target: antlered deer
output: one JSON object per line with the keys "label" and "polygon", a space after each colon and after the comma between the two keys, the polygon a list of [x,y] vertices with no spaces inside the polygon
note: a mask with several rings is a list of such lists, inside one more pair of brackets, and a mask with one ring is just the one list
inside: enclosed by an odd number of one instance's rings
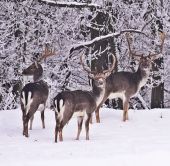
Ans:
{"label": "antlered deer", "polygon": [[83,62],[82,55],[81,58],[81,63],[85,71],[88,72],[89,77],[94,80],[94,87],[92,91],[74,90],[76,91],[64,91],[58,94],[54,99],[53,104],[54,102],[55,114],[56,121],[55,134],[55,142],[57,142],[58,134],[59,132],[59,140],[61,141],[63,140],[62,133],[63,128],[65,125],[71,118],[73,114],[73,113],[77,112],[78,131],[76,139],[79,140],[80,133],[82,128],[83,119],[85,114],[87,115],[87,119],[85,122],[86,136],[86,140],[89,140],[89,123],[92,114],[101,102],[104,96],[105,92],[106,79],[111,73],[115,65],[115,57],[113,54],[113,62],[111,67],[107,70],[105,70],[101,73],[96,73],[95,71],[91,71],[88,67],[87,68]]}
{"label": "antlered deer", "polygon": [[23,88],[21,92],[20,99],[22,112],[23,114],[23,136],[24,134],[27,138],[28,136],[28,123],[30,119],[30,131],[32,128],[32,124],[34,116],[34,112],[35,114],[36,110],[40,110],[41,112],[42,127],[45,128],[44,117],[44,112],[49,92],[47,83],[42,80],[41,79],[41,78],[43,74],[43,69],[40,63],[43,59],[53,55],[56,53],[54,51],[50,50],[49,51],[47,47],[45,47],[45,51],[42,55],[40,59],[39,59],[33,63],[27,68],[23,70],[22,74],[26,76],[33,76],[33,78],[34,82],[26,84]]}
{"label": "antlered deer", "polygon": [[99,110],[100,106],[108,99],[120,98],[123,102],[123,121],[129,120],[128,119],[128,113],[129,101],[131,97],[135,96],[135,95],[146,83],[150,74],[151,66],[152,61],[160,57],[160,53],[162,53],[163,46],[165,37],[164,33],[161,34],[161,39],[160,52],[151,54],[151,53],[147,56],[142,55],[144,54],[137,54],[131,50],[130,43],[130,41],[128,37],[128,34],[126,34],[129,51],[130,55],[139,61],[139,66],[136,72],[133,73],[124,71],[112,73],[106,80],[106,86],[105,93],[104,97],[102,101],[99,105],[95,112],[96,116],[96,122],[100,124]]}

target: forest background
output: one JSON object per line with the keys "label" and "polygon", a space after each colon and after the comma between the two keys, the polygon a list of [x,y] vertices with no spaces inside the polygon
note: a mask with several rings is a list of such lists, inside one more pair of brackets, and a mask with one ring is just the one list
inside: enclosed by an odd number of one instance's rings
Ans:
{"label": "forest background", "polygon": [[[134,109],[166,108],[170,107],[170,57],[169,59],[170,51],[170,4],[169,0],[112,0],[66,0],[61,1],[43,0],[1,0],[0,5],[0,110],[12,109],[19,107],[19,102],[20,91],[23,86],[23,82],[22,70],[27,67],[40,56],[46,44],[51,48],[55,48],[56,52],[56,56],[50,57],[42,64],[44,71],[44,79],[48,84],[50,88],[50,94],[47,106],[50,108],[52,99],[61,91],[68,89],[72,90],[79,89],[91,89],[91,84],[86,73],[84,72],[80,63],[80,56],[85,49],[89,66],[94,70],[95,66],[98,70],[107,69],[110,63],[110,53],[115,53],[117,60],[117,65],[114,72],[119,71],[130,71],[134,72],[138,66],[138,63],[129,57],[128,47],[124,32],[132,32],[133,44],[133,49],[146,55],[150,52],[159,52],[160,36],[161,32],[166,34],[166,39],[164,44],[162,56],[153,63],[150,77],[146,85],[135,98],[131,99],[130,105]],[[106,105],[109,107],[121,108],[121,103],[118,99],[115,101],[107,101]]]}

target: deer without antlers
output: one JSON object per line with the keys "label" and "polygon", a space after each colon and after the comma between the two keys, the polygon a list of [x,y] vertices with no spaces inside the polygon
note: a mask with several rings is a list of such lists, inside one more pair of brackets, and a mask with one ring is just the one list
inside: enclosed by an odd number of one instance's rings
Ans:
{"label": "deer without antlers", "polygon": [[40,59],[39,59],[33,63],[27,68],[23,70],[22,74],[25,76],[33,76],[33,78],[34,82],[26,84],[21,91],[20,97],[21,107],[23,115],[23,136],[24,134],[27,138],[28,136],[28,123],[30,119],[30,129],[32,129],[32,126],[34,115],[37,109],[41,111],[41,116],[42,124],[43,128],[45,128],[44,117],[44,112],[49,92],[47,83],[42,80],[41,79],[43,73],[43,69],[40,63],[42,60],[46,58],[55,54],[55,51],[49,50],[46,45],[45,50]]}
{"label": "deer without antlers", "polygon": [[126,34],[127,41],[129,49],[129,54],[137,60],[139,61],[139,66],[136,72],[133,73],[124,71],[113,73],[106,79],[106,86],[105,93],[104,97],[102,101],[99,105],[95,112],[96,116],[96,123],[100,123],[99,109],[102,104],[108,99],[121,98],[123,102],[123,121],[129,120],[128,119],[128,113],[129,101],[131,97],[135,96],[135,95],[146,83],[150,74],[151,66],[152,61],[160,57],[160,53],[162,53],[164,41],[165,39],[165,35],[163,32],[161,35],[161,39],[160,52],[158,53],[150,53],[147,57],[142,54],[137,54],[133,52],[130,46],[130,40],[128,34]]}
{"label": "deer without antlers", "polygon": [[61,141],[63,140],[62,133],[63,128],[65,125],[71,118],[73,114],[73,113],[77,112],[78,131],[77,134],[76,140],[79,140],[80,133],[82,128],[83,119],[86,112],[87,118],[85,123],[86,133],[86,140],[89,140],[89,122],[91,118],[92,113],[93,113],[101,102],[104,96],[105,92],[106,79],[111,73],[115,65],[115,58],[113,55],[113,61],[111,69],[105,70],[101,73],[96,73],[95,71],[91,71],[88,67],[87,68],[83,62],[83,56],[81,56],[81,66],[82,65],[84,70],[88,73],[89,77],[94,80],[94,87],[92,91],[74,90],[76,91],[64,91],[60,93],[54,98],[53,102],[55,110],[56,125],[55,130],[55,142],[57,142],[58,136],[58,132],[59,134],[59,140]]}

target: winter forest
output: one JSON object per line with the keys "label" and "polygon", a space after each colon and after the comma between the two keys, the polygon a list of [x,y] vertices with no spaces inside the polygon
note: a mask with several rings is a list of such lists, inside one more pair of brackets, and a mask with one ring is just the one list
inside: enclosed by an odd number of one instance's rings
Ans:
{"label": "winter forest", "polygon": [[[47,105],[50,109],[50,105],[51,100],[55,95],[63,90],[87,89],[91,89],[91,83],[87,75],[80,64],[80,55],[85,51],[86,57],[88,64],[92,69],[97,68],[98,71],[108,68],[110,62],[109,53],[114,53],[117,60],[115,71],[129,71],[134,72],[139,64],[129,56],[128,46],[125,36],[125,32],[131,32],[131,38],[133,38],[133,49],[139,53],[147,55],[151,52],[155,53],[159,51],[160,37],[160,33],[166,33],[166,38],[163,47],[162,55],[152,63],[152,71],[147,83],[136,97],[131,99],[130,105],[133,109],[148,108],[166,108],[170,106],[170,92],[169,81],[170,75],[169,64],[170,60],[169,56],[170,52],[169,42],[170,12],[170,2],[167,0],[149,0],[145,1],[137,0],[123,0],[119,1],[115,0],[110,1],[100,0],[51,1],[45,0],[1,0],[0,5],[0,36],[0,77],[0,109],[3,110],[15,108],[19,107],[19,101],[20,91],[23,86],[23,78],[22,73],[23,69],[27,67],[41,55],[46,44],[52,49],[55,49],[56,55],[48,58],[42,63],[44,72],[43,77],[50,88],[50,98]],[[117,99],[114,101],[107,101],[106,104],[109,107],[121,108],[121,102]]]}
{"label": "winter forest", "polygon": [[[141,166],[145,165],[164,166],[169,166],[170,162],[170,129],[170,53],[170,0],[0,0],[0,7],[0,163],[4,166],[21,166],[74,165],[123,166]],[[34,64],[36,68],[43,66],[39,71],[34,73],[37,78],[26,76],[26,69]],[[99,109],[100,107],[101,121],[99,117]],[[28,72],[34,72],[30,67]],[[40,105],[42,110],[37,111]],[[44,121],[44,109],[45,111],[45,124]],[[62,131],[64,126],[63,137]]]}

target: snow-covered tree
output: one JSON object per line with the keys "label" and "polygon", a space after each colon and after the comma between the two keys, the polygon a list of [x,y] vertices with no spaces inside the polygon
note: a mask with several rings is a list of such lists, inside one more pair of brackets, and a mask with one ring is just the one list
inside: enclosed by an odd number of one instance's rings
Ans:
{"label": "snow-covered tree", "polygon": [[[44,0],[11,0],[13,1],[2,0],[0,3],[0,15],[1,19],[0,24],[0,76],[0,87],[1,91],[0,96],[0,109],[4,109],[16,107],[19,103],[19,92],[22,86],[23,79],[21,73],[23,69],[31,64],[34,60],[40,56],[46,43],[56,50],[56,55],[50,58],[43,64],[44,72],[44,78],[48,83],[51,88],[50,93],[49,103],[54,96],[60,91],[66,89],[82,89],[91,88],[88,84],[88,78],[85,72],[83,72],[79,62],[80,55],[82,54],[82,50],[86,49],[90,53],[87,58],[90,59],[103,51],[99,43],[104,43],[110,41],[105,48],[112,48],[112,51],[115,51],[118,62],[118,70],[125,70],[132,71],[130,59],[128,55],[128,49],[126,40],[123,32],[126,31],[138,32],[133,34],[134,43],[133,45],[135,50],[144,52],[148,55],[149,51],[155,52],[159,43],[159,32],[161,28],[167,35],[163,50],[164,60],[158,71],[154,71],[154,75],[162,75],[159,81],[151,78],[152,83],[148,81],[147,87],[141,93],[141,99],[143,107],[150,107],[152,85],[156,86],[164,82],[165,93],[164,98],[166,107],[170,106],[169,67],[168,63],[170,51],[168,47],[169,29],[170,23],[169,19],[170,11],[170,2],[167,0],[163,1],[159,0],[153,1],[130,0],[126,1],[125,0],[119,1],[114,0],[110,1],[100,0],[76,1],[66,0],[62,1]],[[141,107],[136,100],[132,100],[134,108]],[[99,15],[104,18],[101,24]],[[163,25],[163,29],[158,26]],[[98,53],[94,50],[98,49]]]}

